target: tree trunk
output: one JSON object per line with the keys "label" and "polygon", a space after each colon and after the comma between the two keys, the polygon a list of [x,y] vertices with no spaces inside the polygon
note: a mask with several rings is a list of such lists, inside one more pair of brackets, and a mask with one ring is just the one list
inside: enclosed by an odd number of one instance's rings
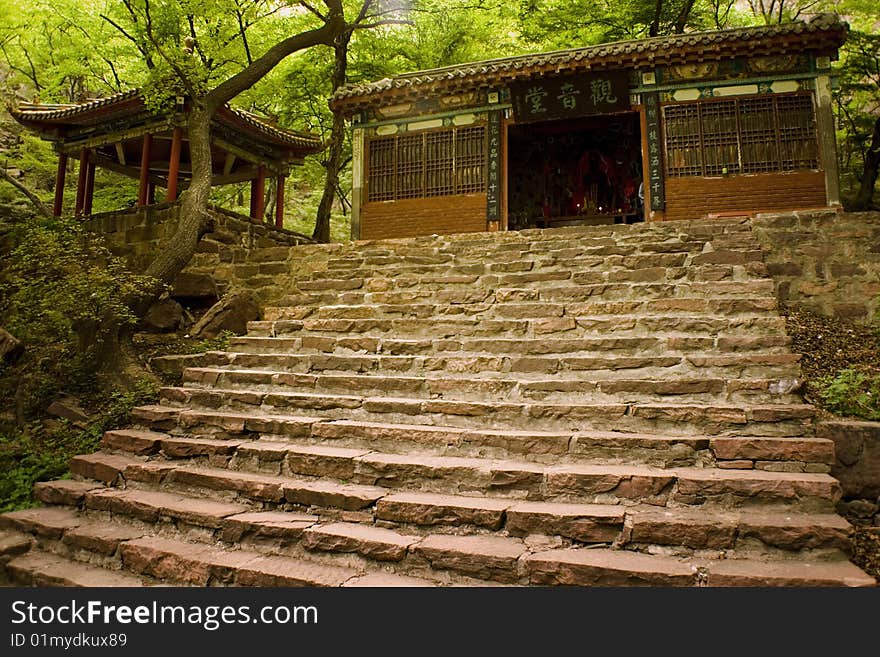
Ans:
{"label": "tree trunk", "polygon": [[164,241],[156,256],[145,271],[146,275],[156,279],[156,284],[134,303],[134,311],[141,318],[159,296],[165,285],[170,285],[189,262],[195,252],[199,240],[206,232],[210,219],[207,208],[211,186],[212,168],[212,159],[210,143],[210,122],[214,110],[201,99],[194,99],[188,122],[188,134],[192,165],[192,179],[188,188],[181,194],[177,227],[173,235]]}
{"label": "tree trunk", "polygon": [[874,192],[880,168],[880,116],[875,121],[871,143],[865,155],[863,170],[860,187],[855,201],[853,205],[853,209],[860,210],[868,210],[872,205]]}
{"label": "tree trunk", "polygon": [[[342,154],[346,128],[344,116],[338,111],[334,111],[333,121],[327,158],[325,183],[321,200],[318,207],[315,226],[312,238],[319,242],[330,242],[330,218],[338,184],[338,178],[342,162]],[[347,30],[337,36],[334,42],[334,68],[332,76],[332,88],[334,92],[346,82],[347,76],[347,64],[348,48],[351,37],[351,32]]]}
{"label": "tree trunk", "polygon": [[654,15],[651,23],[649,27],[649,36],[652,37],[658,36],[660,31],[660,24],[663,6],[663,0],[656,0],[655,3]]}

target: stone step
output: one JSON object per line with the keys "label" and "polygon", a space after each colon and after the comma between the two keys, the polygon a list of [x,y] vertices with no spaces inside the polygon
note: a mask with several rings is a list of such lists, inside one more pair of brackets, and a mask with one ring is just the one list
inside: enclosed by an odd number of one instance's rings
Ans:
{"label": "stone step", "polygon": [[[300,436],[300,442],[281,441],[274,433],[271,441],[227,440],[215,440],[132,430],[120,430],[105,432],[102,447],[135,455],[163,453],[168,458],[205,458],[210,462],[224,463],[230,458],[257,458],[263,471],[278,470],[277,464],[296,457],[301,464],[306,455],[333,463],[332,471],[301,472],[317,476],[328,475],[349,478],[355,473],[353,468],[341,464],[369,453],[402,453],[410,455],[497,458],[523,458],[540,463],[584,462],[619,463],[643,463],[656,466],[716,466],[727,469],[749,469],[784,471],[828,472],[834,459],[833,442],[823,438],[699,437],[661,436],[606,432],[536,432],[493,430],[468,430],[452,427],[430,427],[344,421],[312,423],[309,435]],[[149,451],[142,448],[146,439],[152,447]]]}
{"label": "stone step", "polygon": [[501,399],[506,400],[588,403],[634,401],[643,402],[677,400],[692,402],[798,403],[801,399],[792,392],[800,386],[794,378],[725,379],[683,375],[664,378],[591,378],[588,373],[556,370],[559,360],[539,359],[518,359],[510,366],[519,371],[498,373],[493,376],[467,377],[467,373],[446,375],[444,370],[433,370],[421,376],[410,376],[393,373],[289,372],[211,368],[189,368],[183,372],[183,386],[190,389],[264,391],[310,391],[374,396],[387,394],[422,399],[438,398],[481,401]]}
{"label": "stone step", "polygon": [[[202,410],[183,410],[169,406],[141,407],[135,410],[134,418],[148,428],[163,430],[176,425],[178,419],[185,429],[209,424],[234,435],[248,432],[275,433],[286,435],[308,435],[306,425],[328,418],[338,419],[342,411],[348,419],[359,421],[477,428],[481,427],[502,428],[527,423],[533,430],[548,431],[577,429],[581,431],[614,431],[679,435],[699,434],[773,436],[800,436],[812,433],[815,408],[804,404],[728,403],[597,402],[524,400],[495,402],[436,398],[431,399],[406,397],[345,395],[305,388],[302,392],[273,392],[252,390],[181,388],[163,389],[163,403],[192,404],[198,408],[224,409],[210,414]],[[238,421],[242,412],[255,414],[245,417],[246,427]],[[298,414],[292,419],[284,414],[290,412]]]}
{"label": "stone step", "polygon": [[[122,479],[181,487],[231,492],[247,500],[336,507],[351,511],[370,508],[391,489],[441,493],[513,496],[537,501],[612,504],[642,502],[663,506],[670,504],[708,504],[734,507],[785,503],[794,508],[830,511],[840,496],[840,484],[828,474],[684,467],[664,468],[622,464],[572,463],[560,465],[546,465],[533,462],[372,452],[360,454],[358,450],[276,445],[271,441],[258,441],[240,446],[228,466],[242,470],[188,465],[170,461],[144,462],[117,454]],[[264,462],[273,471],[280,474],[263,474]],[[99,453],[84,458],[102,458]],[[335,478],[355,483],[337,483]],[[102,491],[86,495],[103,495]]]}
{"label": "stone step", "polygon": [[[659,297],[671,299],[681,298],[742,299],[756,301],[773,298],[775,292],[772,279],[757,279],[741,281],[696,282],[692,281],[645,284],[627,284],[611,281],[603,283],[603,272],[574,274],[570,285],[541,288],[499,288],[497,282],[480,279],[471,284],[462,284],[459,290],[447,283],[428,285],[420,284],[417,289],[404,288],[399,291],[346,293],[345,303],[331,304],[321,303],[283,304],[285,319],[350,319],[439,318],[447,316],[476,316],[484,319],[561,317],[581,315],[584,299],[622,300],[631,298],[641,300]],[[657,275],[657,270],[638,270]]]}
{"label": "stone step", "polygon": [[[359,523],[324,521],[321,517],[293,512],[243,510],[241,506],[184,495],[140,489],[106,489],[88,493],[83,508],[86,512],[112,514],[114,522],[83,516],[70,509],[48,508],[1,515],[4,526],[38,538],[59,541],[69,550],[81,550],[103,559],[120,555],[119,547],[148,533],[142,522],[151,525],[149,531],[196,536],[189,528],[196,527],[208,532],[200,537],[201,542],[258,545],[260,540],[270,540],[269,550],[301,544],[305,550],[338,553],[356,553],[365,558],[380,561],[401,561],[425,539],[431,545],[441,540],[435,532],[440,527],[502,529],[510,536],[544,535],[567,538],[580,543],[636,546],[671,545],[696,549],[726,550],[727,558],[741,558],[755,552],[755,546],[774,551],[824,550],[826,555],[843,555],[849,548],[850,525],[835,515],[802,515],[742,511],[708,515],[685,509],[549,503],[417,493],[392,493],[380,499],[375,508],[375,520],[387,527],[414,526],[431,528],[428,538],[372,525],[372,517],[361,518]],[[167,531],[159,523],[173,523]],[[136,524],[119,523],[120,518]]]}
{"label": "stone step", "polygon": [[597,549],[558,549],[526,555],[522,560],[530,585],[616,586],[801,586],[805,587],[826,586],[876,586],[874,579],[849,562],[843,561],[819,562],[743,560],[738,559],[716,560],[686,559],[645,554],[623,550]]}
{"label": "stone step", "polygon": [[703,509],[671,508],[664,509],[643,507],[627,511],[626,527],[621,543],[633,546],[660,545],[682,547],[698,550],[734,550],[743,553],[758,546],[761,551],[776,550],[796,551],[805,550],[820,550],[844,555],[849,554],[852,526],[841,517],[834,514],[799,514],[788,511],[770,512],[739,510],[708,514]]}
{"label": "stone step", "polygon": [[364,573],[352,568],[316,563],[289,557],[268,555],[250,550],[235,550],[159,537],[146,537],[124,543],[121,548],[123,564],[129,571],[180,584],[203,586],[213,585],[315,587],[340,586]]}
{"label": "stone step", "polygon": [[145,583],[142,578],[127,572],[115,571],[76,561],[54,554],[32,549],[30,552],[14,558],[4,566],[8,579],[20,586],[59,587],[142,587]]}
{"label": "stone step", "polygon": [[[611,356],[598,353],[583,352],[565,355],[539,355],[445,352],[427,356],[401,355],[212,352],[206,357],[179,370],[182,378],[198,380],[193,372],[230,371],[267,372],[271,374],[352,373],[386,376],[414,375],[451,378],[478,375],[482,378],[509,379],[515,384],[518,377],[532,377],[548,373],[580,379],[592,377],[598,380],[625,378],[636,379],[697,377],[701,379],[722,377],[726,379],[759,378],[791,379],[791,387],[800,373],[798,356],[785,353],[758,354],[750,353],[734,356],[693,353],[683,356],[668,352],[663,357],[649,354],[626,356]],[[255,383],[266,385],[274,381],[255,376]],[[216,385],[216,381],[207,376],[209,385]]]}
{"label": "stone step", "polygon": [[[613,432],[553,432],[481,429],[336,420],[312,423],[309,434],[300,436],[300,446],[316,450],[351,449],[371,451],[499,458],[520,458],[547,463],[570,461],[599,460],[610,463],[640,463],[662,467],[678,465],[716,465],[723,468],[771,470],[799,465],[803,471],[827,472],[834,460],[834,444],[829,439],[810,437],[781,437],[777,438],[702,436],[670,436]],[[155,454],[161,451],[168,458],[206,458],[210,461],[230,458],[249,438],[218,440],[135,430],[122,429],[105,432],[102,447],[134,454]],[[37,485],[37,498],[49,503],[76,505],[94,485],[83,482],[54,482]],[[275,436],[272,441],[279,453],[288,444]],[[68,491],[66,485],[74,486],[78,490]],[[152,447],[144,450],[145,439]]]}
{"label": "stone step", "polygon": [[229,359],[228,353],[294,355],[301,351],[305,354],[355,353],[388,356],[419,356],[450,357],[456,354],[463,356],[477,356],[492,354],[509,356],[564,354],[570,356],[634,357],[636,354],[608,354],[609,351],[652,349],[665,349],[673,353],[665,354],[649,354],[653,356],[673,356],[683,352],[686,357],[705,358],[720,356],[750,358],[773,355],[777,358],[791,355],[781,349],[787,341],[775,335],[760,335],[755,328],[752,336],[718,333],[710,336],[688,333],[663,334],[653,330],[650,335],[633,335],[617,334],[600,337],[537,337],[514,338],[495,336],[480,338],[390,338],[380,335],[368,335],[349,337],[306,335],[296,338],[246,337],[232,340],[230,352],[209,352],[203,355],[201,364],[224,363]]}
{"label": "stone step", "polygon": [[[319,333],[342,333],[393,332],[397,334],[487,335],[530,331],[538,334],[559,331],[557,324],[575,322],[581,318],[587,319],[605,315],[626,314],[653,318],[730,316],[744,320],[770,316],[778,310],[776,296],[754,296],[743,298],[672,296],[664,286],[654,286],[650,293],[646,290],[633,291],[607,290],[611,286],[593,285],[591,286],[557,287],[545,292],[549,299],[569,302],[564,307],[565,319],[561,319],[562,311],[547,315],[547,304],[542,304],[530,314],[523,309],[523,316],[484,317],[479,315],[460,317],[456,315],[353,318],[322,318],[306,316],[302,306],[269,306],[263,309],[264,321],[290,320],[289,328],[293,328],[293,322],[300,321],[304,330]],[[354,295],[347,298],[337,299],[337,303],[364,304],[369,302]],[[440,323],[441,327],[429,334],[432,325]]]}

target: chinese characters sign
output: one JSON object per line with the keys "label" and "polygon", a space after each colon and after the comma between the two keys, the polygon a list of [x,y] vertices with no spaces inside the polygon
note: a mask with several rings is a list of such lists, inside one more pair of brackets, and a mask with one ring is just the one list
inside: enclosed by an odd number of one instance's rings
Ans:
{"label": "chinese characters sign", "polygon": [[501,111],[494,111],[489,113],[488,132],[488,166],[487,189],[487,221],[496,221],[500,219],[500,197],[501,147]]}
{"label": "chinese characters sign", "polygon": [[652,210],[663,210],[665,206],[664,193],[664,185],[660,138],[658,93],[653,92],[643,94],[646,115],[647,139],[647,148],[650,192],[650,204]]}
{"label": "chinese characters sign", "polygon": [[559,78],[546,78],[511,84],[511,98],[517,123],[524,123],[592,115],[626,110],[630,108],[628,77],[624,71],[611,71],[589,75],[574,76]]}

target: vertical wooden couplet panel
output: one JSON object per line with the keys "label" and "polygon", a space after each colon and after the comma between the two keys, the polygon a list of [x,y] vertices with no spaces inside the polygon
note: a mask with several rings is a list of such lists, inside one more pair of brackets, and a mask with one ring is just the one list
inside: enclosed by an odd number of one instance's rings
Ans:
{"label": "vertical wooden couplet panel", "polygon": [[82,216],[84,211],[89,164],[90,151],[84,147],[80,152],[79,167],[77,183],[77,190],[75,204],[75,216]]}
{"label": "vertical wooden couplet panel", "polygon": [[278,175],[276,183],[276,196],[275,219],[275,226],[279,228],[283,228],[284,210],[284,194],[286,177],[283,175]]}
{"label": "vertical wooden couplet panel", "polygon": [[68,156],[67,154],[62,152],[59,155],[54,194],[53,215],[56,217],[61,217],[63,210],[63,205],[64,189]]}
{"label": "vertical wooden couplet panel", "polygon": [[179,171],[180,160],[182,145],[182,127],[176,127],[173,132],[169,165],[168,184],[166,198],[167,202],[172,202],[177,199],[177,195]]}
{"label": "vertical wooden couplet panel", "polygon": [[149,168],[151,159],[152,139],[152,135],[148,133],[144,135],[142,146],[138,199],[138,206],[144,206],[148,204],[149,184]]}
{"label": "vertical wooden couplet panel", "polygon": [[501,216],[501,171],[502,167],[501,128],[502,111],[491,111],[488,118],[488,133],[487,164],[488,168],[487,183],[487,228],[491,230],[493,226],[497,229]]}
{"label": "vertical wooden couplet panel", "polygon": [[661,144],[660,139],[660,113],[658,92],[648,92],[643,94],[647,132],[646,136],[649,179],[646,184],[649,190],[650,204],[650,210],[665,210],[665,194]]}

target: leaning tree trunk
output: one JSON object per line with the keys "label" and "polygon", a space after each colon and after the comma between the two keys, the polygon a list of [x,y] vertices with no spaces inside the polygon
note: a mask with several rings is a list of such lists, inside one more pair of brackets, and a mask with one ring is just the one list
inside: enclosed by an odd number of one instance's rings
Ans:
{"label": "leaning tree trunk", "polygon": [[[334,111],[326,168],[326,174],[323,192],[316,215],[316,222],[312,238],[319,242],[330,242],[330,220],[332,208],[338,185],[338,179],[342,161],[342,154],[346,129],[344,117],[340,111]],[[332,88],[334,92],[346,82],[347,76],[347,52],[351,37],[351,31],[346,31],[338,35],[334,43],[334,68],[332,76]]]}
{"label": "leaning tree trunk", "polygon": [[192,179],[190,185],[180,196],[179,215],[176,229],[172,236],[164,241],[156,256],[144,273],[157,281],[133,304],[136,314],[142,317],[159,296],[166,285],[171,285],[190,261],[196,250],[198,242],[206,231],[210,220],[207,209],[211,186],[212,164],[210,141],[210,124],[213,110],[195,98],[188,120],[188,134],[192,165]]}
{"label": "leaning tree trunk", "polygon": [[860,187],[852,209],[865,210],[871,207],[877,179],[880,172],[880,116],[875,121],[871,143],[865,155],[863,170]]}

